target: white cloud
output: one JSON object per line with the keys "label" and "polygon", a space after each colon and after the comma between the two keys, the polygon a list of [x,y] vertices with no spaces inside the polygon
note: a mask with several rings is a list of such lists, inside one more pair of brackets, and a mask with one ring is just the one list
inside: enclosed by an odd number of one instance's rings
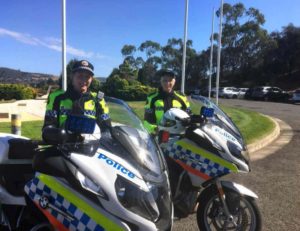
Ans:
{"label": "white cloud", "polygon": [[[41,39],[34,37],[29,34],[21,33],[13,31],[8,30],[3,28],[0,28],[0,36],[7,36],[12,38],[20,42],[30,45],[48,47],[46,48],[60,52],[61,52],[62,48],[61,47],[61,39],[52,37],[48,37],[43,39]],[[67,53],[76,56],[86,58],[94,58],[101,59],[108,58],[107,56],[101,55],[101,54],[88,51],[83,51],[85,50],[75,48],[69,45],[67,45],[66,50],[67,48]]]}
{"label": "white cloud", "polygon": [[38,43],[37,39],[32,37],[28,34],[24,34],[8,30],[4,29],[5,28],[0,28],[0,36],[8,36],[13,38],[20,42],[31,45],[38,45]]}

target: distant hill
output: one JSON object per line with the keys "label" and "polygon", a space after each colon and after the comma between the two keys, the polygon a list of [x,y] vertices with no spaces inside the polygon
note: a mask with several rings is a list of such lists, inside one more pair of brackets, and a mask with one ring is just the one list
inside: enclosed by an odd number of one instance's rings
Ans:
{"label": "distant hill", "polygon": [[94,78],[98,80],[102,83],[106,82],[107,78],[105,77],[96,77]]}
{"label": "distant hill", "polygon": [[56,80],[59,78],[58,77],[53,75],[37,73],[24,72],[19,70],[12,69],[3,67],[0,67],[0,83],[10,83],[27,84],[34,85],[40,83],[40,82],[50,80],[48,79]]}

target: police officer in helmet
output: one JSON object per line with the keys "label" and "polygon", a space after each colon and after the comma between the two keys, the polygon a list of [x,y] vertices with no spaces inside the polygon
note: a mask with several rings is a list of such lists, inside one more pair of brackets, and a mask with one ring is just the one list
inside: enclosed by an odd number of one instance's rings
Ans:
{"label": "police officer in helmet", "polygon": [[104,94],[100,92],[100,93],[91,92],[89,88],[93,79],[94,73],[94,68],[92,64],[86,60],[82,60],[80,61],[76,61],[73,66],[72,71],[71,81],[66,92],[62,90],[58,90],[54,92],[49,95],[47,104],[43,129],[43,132],[47,130],[46,128],[53,127],[60,128],[64,128],[67,119],[69,115],[73,115],[84,116],[91,119],[94,119],[97,123],[101,130],[101,132],[106,131],[111,127],[111,121],[109,115],[109,111],[103,98]]}
{"label": "police officer in helmet", "polygon": [[169,70],[160,70],[160,86],[157,91],[149,95],[148,95],[145,107],[144,120],[144,125],[150,133],[155,134],[157,130],[157,126],[163,117],[164,113],[171,108],[179,108],[189,113],[191,112],[190,108],[190,104],[187,99],[187,97],[183,94],[174,90],[174,88],[176,81],[176,76],[174,72]]}

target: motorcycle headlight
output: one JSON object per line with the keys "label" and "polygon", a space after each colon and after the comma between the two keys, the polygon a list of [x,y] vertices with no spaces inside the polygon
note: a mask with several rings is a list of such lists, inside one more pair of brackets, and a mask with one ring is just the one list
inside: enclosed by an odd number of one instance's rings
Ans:
{"label": "motorcycle headlight", "polygon": [[237,145],[229,141],[228,140],[227,145],[229,150],[233,155],[239,159],[243,159],[244,160],[248,163],[249,163],[250,157],[249,159],[248,151],[241,148]]}
{"label": "motorcycle headlight", "polygon": [[101,187],[102,186],[97,185],[94,181],[89,178],[81,173],[80,171],[77,171],[76,176],[80,183],[83,188],[103,198],[107,199],[107,196]]}
{"label": "motorcycle headlight", "polygon": [[[158,220],[160,214],[157,205],[153,196],[155,193],[150,192],[146,192],[133,183],[127,180],[121,176],[118,176],[115,183],[115,187],[118,199],[123,206],[129,210],[145,218],[154,222]],[[151,185],[151,191],[155,191],[156,189],[154,185]]]}

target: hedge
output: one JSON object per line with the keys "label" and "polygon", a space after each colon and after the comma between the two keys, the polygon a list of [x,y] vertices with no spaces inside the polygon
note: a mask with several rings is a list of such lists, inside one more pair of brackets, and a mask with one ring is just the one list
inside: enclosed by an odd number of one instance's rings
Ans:
{"label": "hedge", "polygon": [[142,85],[139,81],[135,80],[128,80],[120,78],[117,74],[113,76],[108,78],[106,82],[103,86],[103,91],[104,89],[105,94],[128,101],[132,101],[145,100],[148,94],[154,91],[154,88],[152,88],[148,86]]}
{"label": "hedge", "polygon": [[31,99],[35,98],[37,93],[35,89],[34,88],[19,84],[0,84],[0,99],[3,100],[9,100],[13,99],[18,100],[27,99]]}

